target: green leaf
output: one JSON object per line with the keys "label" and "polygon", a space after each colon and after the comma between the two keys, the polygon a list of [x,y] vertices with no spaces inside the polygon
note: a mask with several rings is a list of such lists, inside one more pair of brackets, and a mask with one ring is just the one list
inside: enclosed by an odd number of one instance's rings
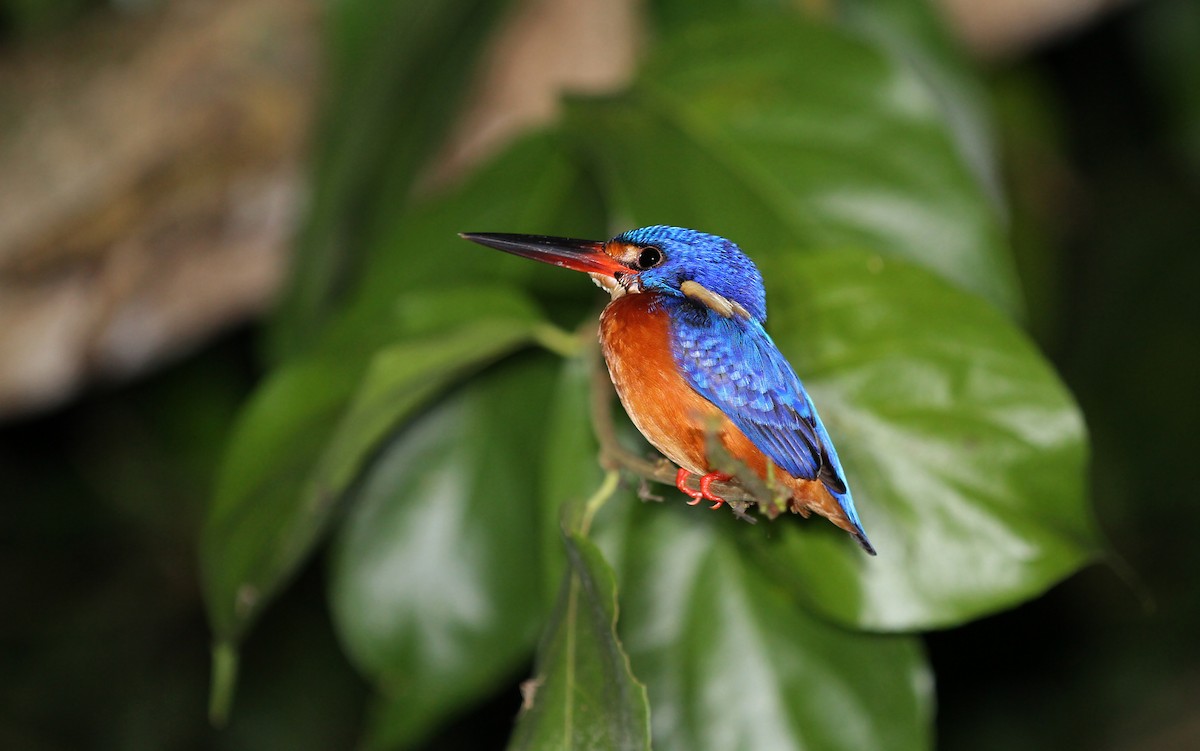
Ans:
{"label": "green leaf", "polygon": [[805,383],[839,451],[862,521],[880,555],[865,557],[842,532],[821,520],[782,519],[763,534],[748,534],[749,548],[773,578],[787,583],[800,598],[843,622],[870,629],[915,630],[961,623],[1032,597],[1084,564],[1099,551],[1097,534],[1084,493],[1086,435],[1080,412],[1062,383],[1030,341],[995,309],[909,264],[868,254],[845,252],[776,258],[764,267],[771,313],[768,328]]}
{"label": "green leaf", "polygon": [[313,331],[325,323],[362,273],[362,256],[377,240],[379,225],[405,205],[417,174],[445,137],[486,38],[506,6],[508,0],[443,0],[434,4],[413,0],[342,0],[328,8],[331,52],[330,99],[318,131],[315,161],[314,195],[298,243],[292,278],[275,315],[267,347],[276,359],[308,349]]}
{"label": "green leaf", "polygon": [[453,713],[512,674],[532,652],[546,610],[541,584],[536,473],[530,470],[530,458],[542,451],[542,419],[534,406],[549,389],[553,372],[548,357],[529,355],[499,365],[459,389],[410,424],[390,442],[370,468],[355,494],[355,503],[335,539],[331,561],[330,600],[335,627],[352,662],[378,685],[383,701],[370,733],[371,747],[386,748],[413,743]]}
{"label": "green leaf", "polygon": [[996,208],[1003,211],[1004,201],[988,102],[989,96],[977,70],[946,25],[943,15],[934,4],[925,0],[842,0],[838,5],[844,25],[861,33],[914,72],[928,87],[942,113],[947,126],[961,157]]}
{"label": "green leaf", "polygon": [[590,411],[590,373],[587,353],[564,360],[552,397],[547,417],[548,440],[542,462],[542,480],[540,489],[543,566],[543,580],[548,602],[553,603],[560,592],[566,564],[563,554],[562,530],[564,526],[564,510],[579,507],[601,484],[603,473],[599,464],[599,447],[593,432]]}
{"label": "green leaf", "polygon": [[513,325],[513,321],[481,319],[476,324],[430,342],[414,345],[411,341],[384,348],[375,354],[354,398],[336,428],[323,452],[313,477],[319,494],[334,496],[344,492],[370,454],[402,418],[445,387],[445,381],[456,369],[468,364],[477,365],[510,351],[530,340],[535,329],[529,325]]}
{"label": "green leaf", "polygon": [[569,126],[599,166],[614,213],[632,224],[669,223],[709,230],[735,240],[756,258],[790,249],[854,246],[910,258],[1011,312],[1020,307],[1015,276],[993,205],[961,158],[933,93],[911,69],[840,29],[783,18],[690,27],[660,44],[631,92],[619,98],[578,102],[570,109]]}
{"label": "green leaf", "polygon": [[[236,642],[265,604],[318,543],[335,503],[364,459],[391,428],[468,369],[499,356],[531,338],[537,323],[533,310],[509,292],[473,289],[457,294],[450,289],[415,306],[413,299],[397,305],[392,316],[375,318],[368,329],[347,326],[343,338],[327,337],[312,355],[276,371],[255,393],[239,420],[227,450],[201,542],[202,568],[210,617],[217,640]],[[496,318],[481,317],[432,335],[439,327],[425,317],[442,309],[444,322],[465,310],[476,317],[482,315],[468,301],[490,300]]]}
{"label": "green leaf", "polygon": [[645,687],[635,678],[616,632],[617,618],[617,596],[614,575],[597,547],[581,535],[568,534],[565,538],[569,570],[565,578],[556,612],[549,622],[540,648],[534,679],[525,685],[526,704],[508,748],[523,751],[594,750],[598,751],[650,749],[649,707]]}
{"label": "green leaf", "polygon": [[649,505],[640,509],[630,531],[630,548],[623,583],[622,632],[635,672],[648,685],[656,750],[725,751],[732,749],[910,750],[931,748],[932,679],[916,638],[848,632],[815,618],[752,565],[734,542],[732,531],[746,526],[724,515],[676,505],[675,509]]}
{"label": "green leaf", "polygon": [[988,196],[997,207],[1004,206],[987,104],[987,95],[971,62],[946,27],[944,20],[928,0],[839,0],[835,2],[796,2],[792,0],[654,0],[650,9],[662,34],[676,33],[689,24],[754,18],[777,19],[798,18],[831,24],[836,20],[843,28],[857,33],[914,73],[927,88],[942,113],[945,123],[964,162],[972,171]]}

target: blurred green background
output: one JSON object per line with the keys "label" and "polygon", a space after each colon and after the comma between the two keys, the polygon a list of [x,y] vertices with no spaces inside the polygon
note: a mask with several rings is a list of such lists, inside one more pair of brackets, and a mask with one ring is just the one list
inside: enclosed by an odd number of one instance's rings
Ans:
{"label": "blurred green background", "polygon": [[[1094,444],[1089,478],[1097,516],[1116,556],[1112,565],[1094,565],[1020,608],[925,637],[937,680],[937,746],[946,749],[1200,749],[1200,590],[1194,582],[1200,555],[1191,538],[1200,525],[1193,456],[1200,446],[1200,309],[1195,290],[1200,273],[1200,5],[1186,0],[1159,0],[1132,4],[1030,50],[980,64],[991,107],[1012,219],[1012,243],[1029,307],[1029,327],[1082,405]],[[198,583],[196,546],[217,465],[238,409],[264,372],[263,360],[288,343],[264,343],[258,322],[250,320],[169,365],[119,385],[96,385],[51,411],[8,419],[0,431],[0,747],[15,749],[328,749],[354,746],[370,691],[342,656],[330,625],[322,560],[312,561],[247,639],[237,706],[227,729],[214,731],[206,720],[210,639]],[[96,3],[0,3],[0,43],[12,48],[44,43],[109,10]],[[431,749],[491,747],[506,738],[519,699],[515,686],[529,670],[512,675],[513,688],[466,712],[424,745]],[[324,227],[314,221],[300,244],[319,245]],[[356,132],[387,147],[389,134]],[[401,149],[387,152],[388,160],[414,159]],[[312,210],[325,211],[318,183]],[[317,180],[340,179],[334,168]],[[434,98],[422,106],[451,106]]]}

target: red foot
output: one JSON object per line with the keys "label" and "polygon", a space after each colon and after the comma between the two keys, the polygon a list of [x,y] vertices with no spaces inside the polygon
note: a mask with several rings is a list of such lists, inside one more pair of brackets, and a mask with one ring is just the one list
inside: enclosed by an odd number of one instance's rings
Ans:
{"label": "red foot", "polygon": [[711,500],[715,502],[711,509],[716,509],[725,503],[724,499],[717,495],[711,488],[712,482],[721,482],[731,479],[730,475],[718,472],[710,472],[701,477],[699,483],[699,490],[693,490],[685,484],[692,473],[682,468],[676,474],[676,487],[693,500],[688,501],[688,505],[696,505],[702,500]]}
{"label": "red foot", "polygon": [[692,473],[680,467],[676,475],[676,486],[684,494],[689,496],[692,500],[688,502],[688,505],[696,505],[704,498],[704,494],[700,491],[693,490],[687,486],[686,482]]}
{"label": "red foot", "polygon": [[726,502],[724,499],[714,493],[711,489],[712,482],[722,482],[731,479],[731,475],[718,472],[711,472],[701,477],[699,484],[700,491],[703,498],[715,501],[714,505],[709,508],[716,509]]}

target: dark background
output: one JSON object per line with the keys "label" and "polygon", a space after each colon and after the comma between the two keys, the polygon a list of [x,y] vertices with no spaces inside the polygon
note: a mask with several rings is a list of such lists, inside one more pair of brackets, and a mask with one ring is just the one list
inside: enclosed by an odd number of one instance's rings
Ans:
{"label": "dark background", "polygon": [[[1200,86],[1200,13],[1186,1],[1134,4],[1017,60],[992,64],[988,77],[995,99],[1014,215],[1014,240],[1030,303],[1030,327],[1082,404],[1093,439],[1091,482],[1096,513],[1111,544],[1111,560],[1088,569],[1020,608],[926,638],[938,682],[938,744],[945,749],[1200,749],[1200,622],[1197,473],[1200,364]],[[230,728],[216,733],[205,723],[209,639],[197,582],[195,545],[216,462],[235,411],[259,376],[255,327],[248,324],[154,374],[117,386],[95,386],[65,407],[0,425],[0,747],[14,749],[344,748],[353,744],[368,690],[340,656],[325,610],[319,558],[268,614],[247,643],[238,702]],[[478,748],[479,732],[504,737],[519,699],[513,690],[430,743],[429,748]],[[0,41],[18,32],[10,17],[0,25]]]}

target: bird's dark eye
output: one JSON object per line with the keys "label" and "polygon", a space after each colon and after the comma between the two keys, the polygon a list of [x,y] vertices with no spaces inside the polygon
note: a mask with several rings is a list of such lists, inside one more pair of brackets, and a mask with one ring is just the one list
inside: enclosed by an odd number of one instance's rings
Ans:
{"label": "bird's dark eye", "polygon": [[661,263],[663,259],[663,255],[659,249],[655,247],[646,247],[640,251],[637,261],[637,265],[639,269],[643,270],[655,267]]}

